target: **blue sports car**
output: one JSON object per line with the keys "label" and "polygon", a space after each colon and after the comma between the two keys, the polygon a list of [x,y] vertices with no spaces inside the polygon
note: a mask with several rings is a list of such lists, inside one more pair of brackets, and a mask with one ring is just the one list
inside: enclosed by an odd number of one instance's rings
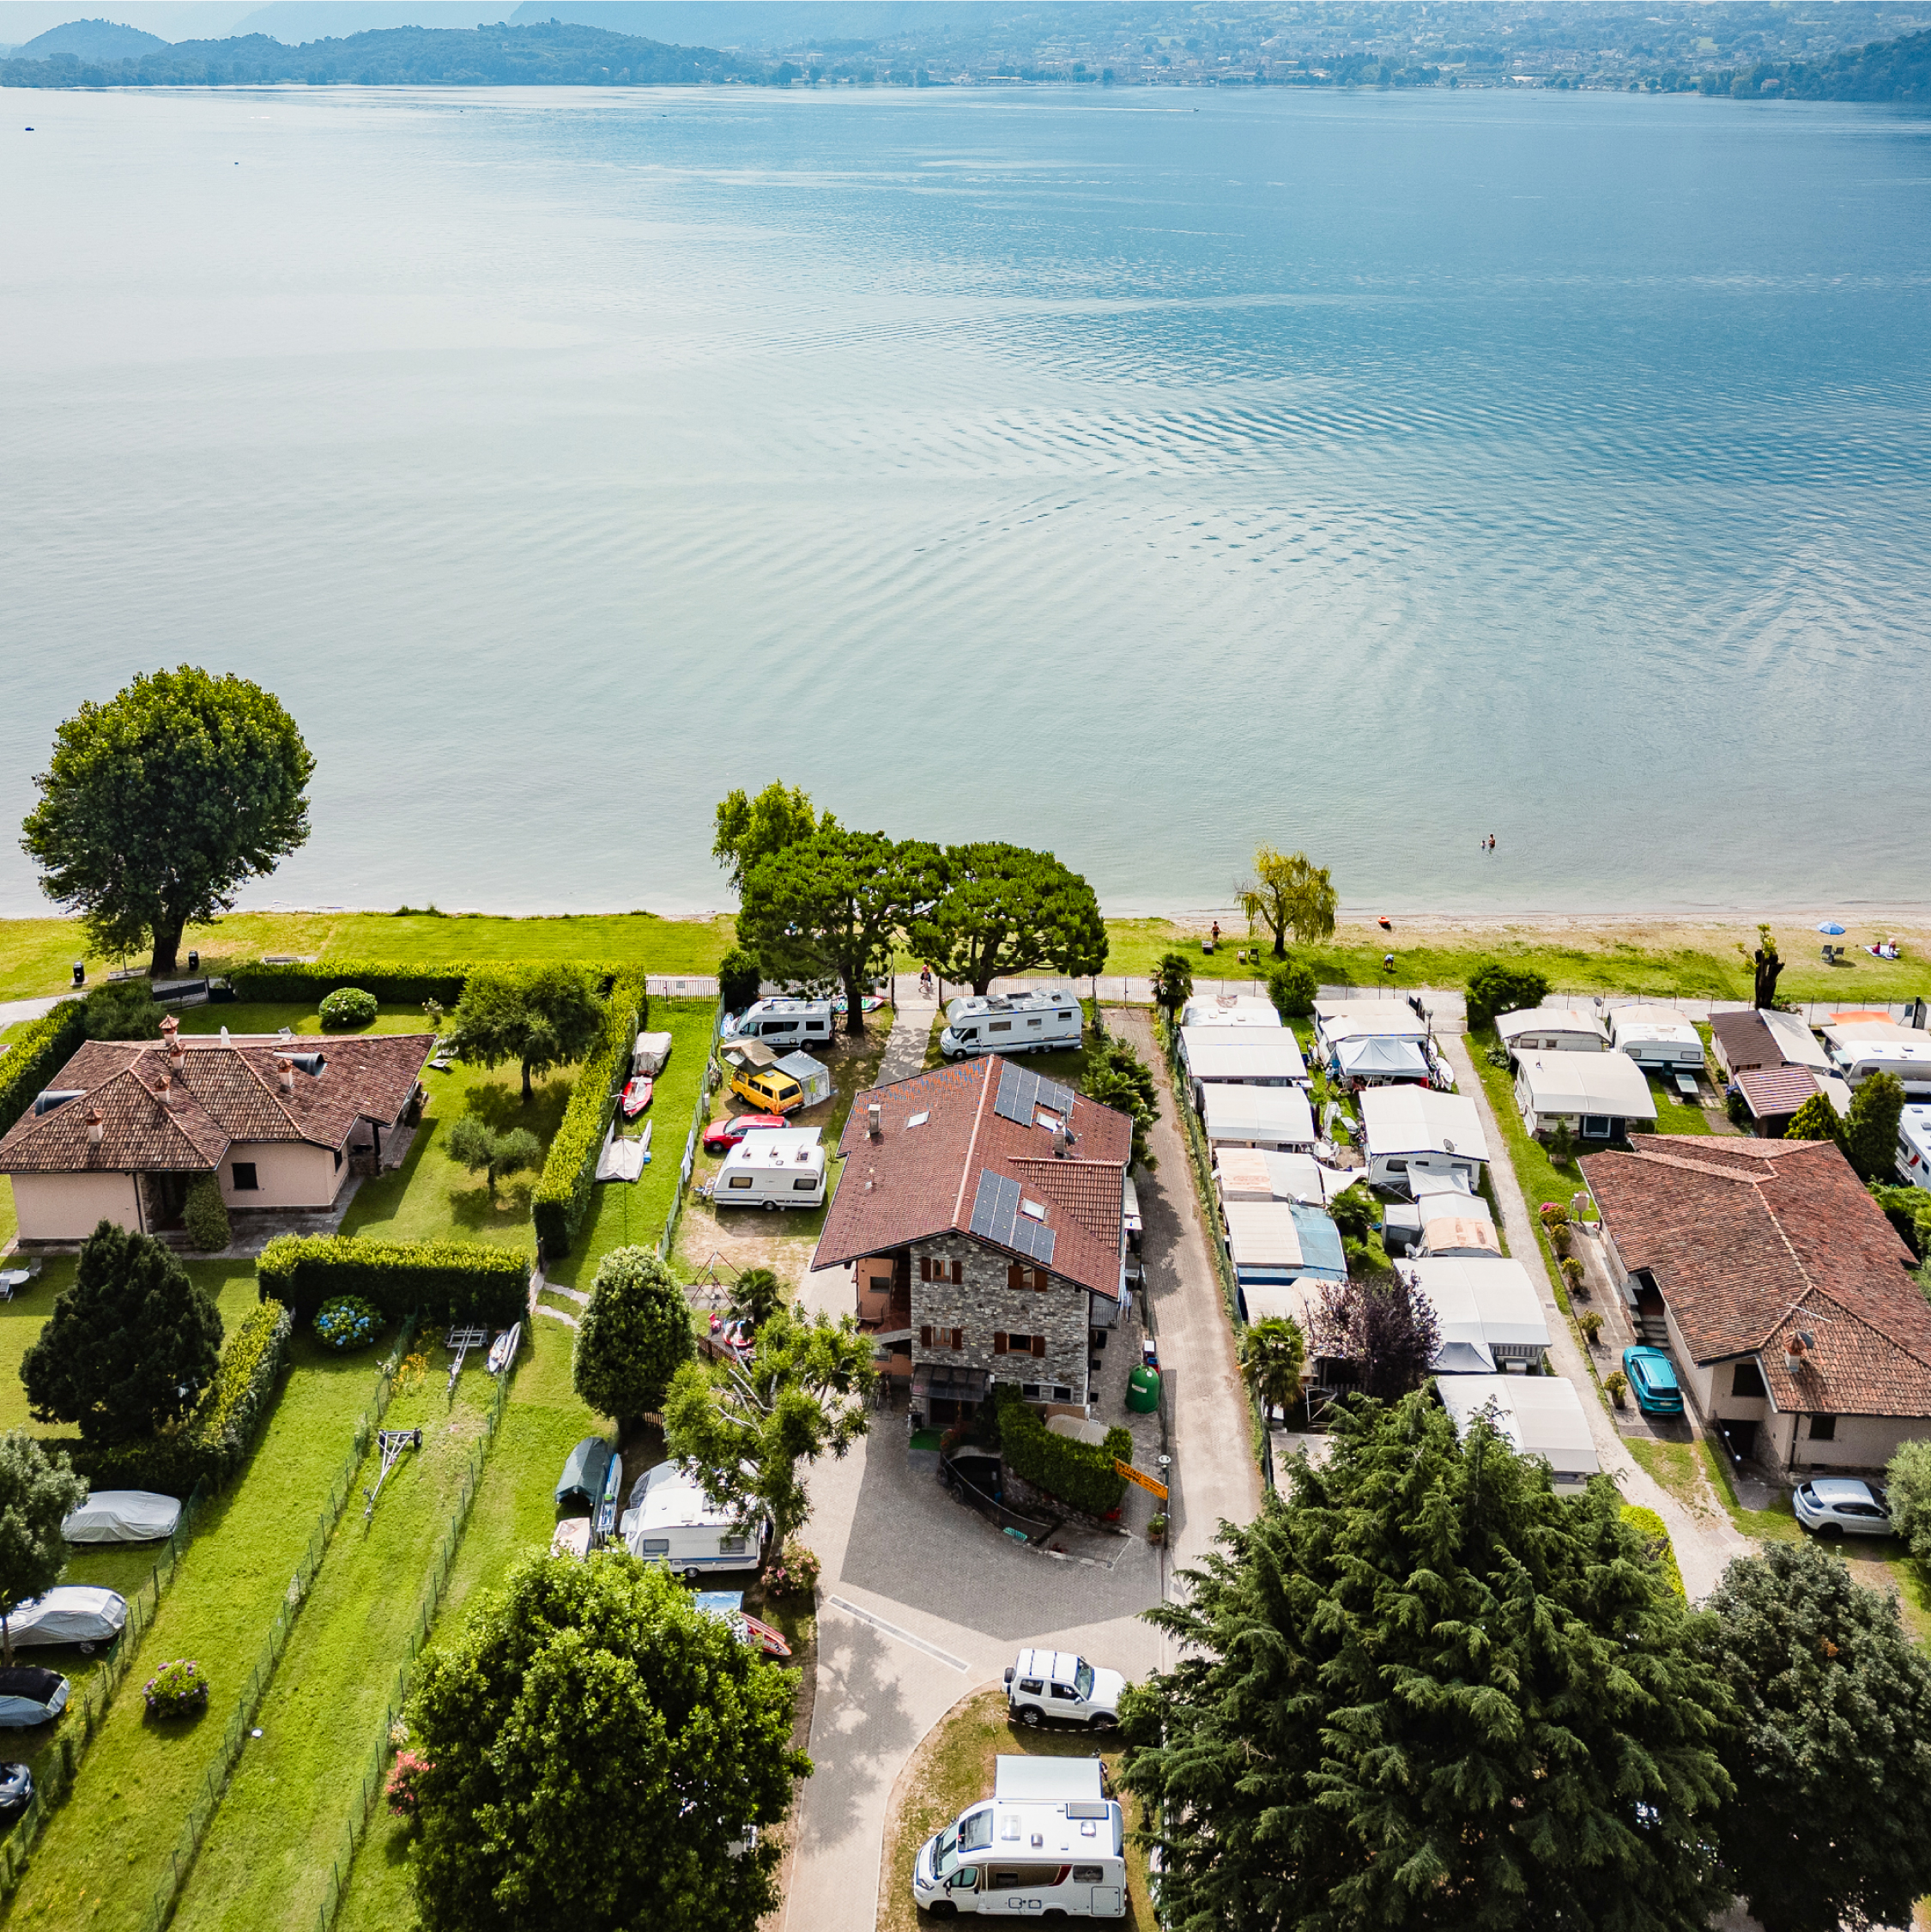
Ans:
{"label": "blue sports car", "polygon": [[1638,1409],[1646,1415],[1668,1416],[1681,1415],[1684,1411],[1684,1398],[1669,1356],[1661,1349],[1645,1346],[1633,1346],[1623,1351],[1623,1367]]}

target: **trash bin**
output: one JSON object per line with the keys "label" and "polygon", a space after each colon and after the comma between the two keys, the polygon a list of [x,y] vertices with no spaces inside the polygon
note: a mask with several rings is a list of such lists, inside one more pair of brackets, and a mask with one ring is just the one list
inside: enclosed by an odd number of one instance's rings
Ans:
{"label": "trash bin", "polygon": [[72,964],[72,983],[76,988],[85,984],[85,969],[83,962],[77,960]]}
{"label": "trash bin", "polygon": [[1160,1380],[1159,1372],[1155,1368],[1143,1365],[1135,1368],[1129,1376],[1126,1402],[1127,1410],[1135,1413],[1153,1413],[1159,1407]]}
{"label": "trash bin", "polygon": [[197,974],[200,969],[198,950],[191,949],[188,954],[188,970],[191,974]]}

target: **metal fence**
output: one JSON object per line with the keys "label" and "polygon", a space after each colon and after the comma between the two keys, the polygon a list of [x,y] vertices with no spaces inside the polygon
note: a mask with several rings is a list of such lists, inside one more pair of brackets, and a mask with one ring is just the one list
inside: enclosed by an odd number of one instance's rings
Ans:
{"label": "metal fence", "polygon": [[705,1054],[705,1068],[681,1160],[678,1183],[658,1246],[659,1256],[668,1261],[671,1255],[687,1191],[691,1182],[699,1142],[709,1117],[710,1096],[712,1090],[713,1061],[725,1012],[721,996],[713,1015],[713,1024]]}
{"label": "metal fence", "polygon": [[414,1335],[416,1319],[412,1313],[391,1353],[380,1367],[372,1406],[357,1419],[352,1451],[345,1459],[286,1590],[273,1625],[251,1669],[171,1856],[170,1873],[156,1890],[142,1923],[143,1932],[160,1932],[167,1924],[217,1810],[256,1714],[285,1648],[290,1629],[312,1585],[334,1530],[354,1490],[355,1478],[372,1436],[387,1411],[397,1372]]}
{"label": "metal fence", "polygon": [[384,1793],[388,1761],[395,1748],[390,1735],[406,1705],[415,1661],[427,1644],[445,1594],[448,1582],[507,1398],[515,1368],[513,1365],[498,1379],[482,1433],[472,1451],[461,1490],[429,1572],[404,1660],[396,1674],[382,1719],[350,1806],[339,1848],[330,1864],[324,1899],[318,1911],[317,1932],[328,1932],[340,1911],[356,1853]]}

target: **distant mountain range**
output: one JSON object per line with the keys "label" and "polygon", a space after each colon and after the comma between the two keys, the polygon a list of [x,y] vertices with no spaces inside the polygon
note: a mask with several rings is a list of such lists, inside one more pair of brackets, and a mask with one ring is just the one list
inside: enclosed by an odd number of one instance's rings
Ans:
{"label": "distant mountain range", "polygon": [[15,50],[15,58],[42,58],[64,52],[84,61],[138,59],[148,52],[166,49],[171,44],[157,35],[100,18],[70,21],[45,32]]}

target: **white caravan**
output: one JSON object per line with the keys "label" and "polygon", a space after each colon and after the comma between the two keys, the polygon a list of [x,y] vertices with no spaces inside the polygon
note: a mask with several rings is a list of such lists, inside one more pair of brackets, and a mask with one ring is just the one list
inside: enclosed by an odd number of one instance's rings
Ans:
{"label": "white caravan", "polygon": [[1931,1099],[1931,1035],[1886,1021],[1833,1022],[1821,1030],[1832,1070],[1854,1088],[1875,1073],[1889,1073],[1899,1081],[1910,1099]]}
{"label": "white caravan", "polygon": [[761,1522],[755,1535],[747,1535],[731,1512],[715,1505],[693,1473],[684,1464],[666,1461],[643,1473],[631,1491],[630,1505],[620,1520],[619,1535],[631,1553],[647,1564],[660,1564],[687,1579],[709,1572],[754,1571],[760,1566],[769,1524]]}
{"label": "white caravan", "polygon": [[1079,1049],[1083,1037],[1083,1011],[1076,995],[1062,988],[1006,995],[970,996],[953,999],[947,1007],[947,1024],[940,1035],[941,1051],[947,1060],[988,1053],[1015,1054]]}
{"label": "white caravan", "polygon": [[1904,1106],[1900,1117],[1898,1140],[1895,1166],[1900,1183],[1931,1190],[1931,1105],[1916,1104]]}
{"label": "white caravan", "polygon": [[723,1039],[761,1039],[780,1051],[811,1043],[827,1043],[832,1039],[835,1022],[830,1001],[775,997],[757,1000],[734,1021],[727,1020],[721,1033]]}
{"label": "white caravan", "polygon": [[961,1912],[1011,1916],[1123,1918],[1128,1907],[1122,1806],[1104,1796],[1099,1759],[999,1756],[992,1797],[970,1808],[919,1849],[911,1884],[915,1905],[935,1918],[949,1918]]}
{"label": "white caravan", "polygon": [[826,1187],[826,1154],[813,1129],[808,1140],[797,1132],[773,1130],[746,1134],[727,1154],[715,1181],[713,1201],[717,1208],[817,1208],[825,1203]]}
{"label": "white caravan", "polygon": [[1607,1021],[1613,1050],[1625,1054],[1641,1068],[1672,1072],[1681,1069],[1700,1074],[1704,1065],[1704,1047],[1696,1027],[1670,1007],[1634,1004],[1609,1009]]}

